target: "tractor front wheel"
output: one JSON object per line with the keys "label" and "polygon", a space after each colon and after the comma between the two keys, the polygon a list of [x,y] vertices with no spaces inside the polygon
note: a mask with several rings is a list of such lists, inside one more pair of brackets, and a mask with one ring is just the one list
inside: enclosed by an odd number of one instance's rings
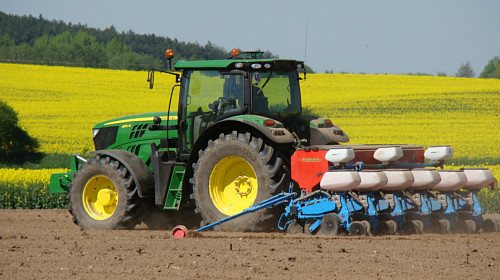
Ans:
{"label": "tractor front wheel", "polygon": [[[198,210],[206,223],[211,223],[235,214],[282,191],[286,181],[286,174],[283,161],[278,155],[274,148],[264,143],[262,139],[248,133],[239,133],[235,131],[230,134],[221,134],[218,139],[210,140],[206,149],[199,152],[198,162],[193,165],[194,174],[193,181],[193,194]],[[273,229],[276,225],[279,217],[279,207],[273,207],[254,212],[238,219],[222,224],[221,228],[226,231],[264,231]]]}
{"label": "tractor front wheel", "polygon": [[128,229],[133,227],[140,222],[139,215],[140,210],[139,199],[135,182],[129,171],[119,162],[107,156],[99,156],[85,163],[79,170],[73,182],[70,186],[69,195],[69,209],[73,217],[74,222],[84,229],[90,228],[107,229]]}

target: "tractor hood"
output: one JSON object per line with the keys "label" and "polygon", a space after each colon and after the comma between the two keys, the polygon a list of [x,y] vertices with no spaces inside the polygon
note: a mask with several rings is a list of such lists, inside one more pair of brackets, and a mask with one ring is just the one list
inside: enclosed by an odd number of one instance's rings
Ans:
{"label": "tractor hood", "polygon": [[[126,116],[110,120],[96,124],[93,129],[93,139],[96,150],[113,149],[121,149],[130,151],[137,154],[147,146],[152,142],[159,144],[161,139],[167,138],[166,130],[150,130],[148,126],[153,125],[153,118],[158,115],[162,120],[161,125],[167,125],[167,112],[156,112],[154,113],[149,113]],[[177,112],[170,112],[169,117],[169,125],[177,125]],[[169,137],[177,137],[177,131],[172,129],[169,133]]]}
{"label": "tractor hood", "polygon": [[[121,126],[125,124],[130,124],[140,122],[142,123],[147,122],[152,124],[154,116],[159,116],[162,120],[162,125],[167,119],[167,112],[156,112],[152,113],[148,113],[132,115],[122,117],[113,119],[99,123],[94,126],[94,129],[112,126]],[[170,112],[169,121],[177,122],[177,112]]]}

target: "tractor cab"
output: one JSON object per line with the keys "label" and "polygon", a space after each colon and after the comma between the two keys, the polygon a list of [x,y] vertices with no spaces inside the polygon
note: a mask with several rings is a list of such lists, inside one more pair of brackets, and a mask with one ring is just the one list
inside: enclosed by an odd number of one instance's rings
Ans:
{"label": "tractor cab", "polygon": [[181,86],[178,111],[179,127],[184,133],[180,132],[185,152],[191,149],[191,145],[195,143],[205,130],[215,123],[231,117],[242,115],[255,115],[279,121],[301,113],[301,102],[298,69],[303,69],[304,65],[302,61],[274,59],[260,59],[261,52],[245,52],[237,55],[233,52],[231,58],[224,60],[194,61],[179,61],[174,64],[176,71],[182,70]]}
{"label": "tractor cab", "polygon": [[196,61],[177,61],[174,66],[176,70],[182,70],[182,83],[180,108],[188,112],[201,111],[205,113],[211,111],[217,118],[234,110],[245,109],[245,113],[252,113],[278,119],[301,112],[301,106],[298,70],[304,67],[303,62],[292,60],[268,59],[257,59],[259,52],[246,52],[239,55],[233,56],[226,60]]}

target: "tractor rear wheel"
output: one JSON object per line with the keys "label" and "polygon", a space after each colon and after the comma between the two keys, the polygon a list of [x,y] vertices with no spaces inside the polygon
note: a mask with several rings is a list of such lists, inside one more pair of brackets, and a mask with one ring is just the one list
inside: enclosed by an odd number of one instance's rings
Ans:
{"label": "tractor rear wheel", "polygon": [[84,164],[76,174],[76,177],[70,186],[68,198],[69,198],[69,210],[73,216],[73,221],[83,229],[91,228],[106,229],[130,229],[140,222],[139,216],[140,212],[139,199],[135,182],[131,174],[120,162],[107,156],[99,156]]}
{"label": "tractor rear wheel", "polygon": [[[259,137],[249,134],[234,131],[230,134],[221,134],[218,139],[210,140],[206,149],[200,151],[197,163],[193,164],[194,176],[192,180],[193,186],[193,196],[196,202],[197,210],[201,215],[204,221],[208,224],[241,212],[245,209],[282,191],[286,183],[287,175],[283,161],[273,147],[267,144]],[[243,217],[220,225],[220,229],[227,231],[263,231],[272,230],[276,227],[279,216],[280,207],[272,207],[248,214]]]}

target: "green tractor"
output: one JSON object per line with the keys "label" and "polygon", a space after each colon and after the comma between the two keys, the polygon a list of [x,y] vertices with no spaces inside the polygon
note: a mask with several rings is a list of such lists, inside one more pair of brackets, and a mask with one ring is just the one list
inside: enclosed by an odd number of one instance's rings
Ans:
{"label": "green tractor", "polygon": [[[348,136],[328,119],[302,115],[301,96],[299,81],[306,76],[304,62],[293,60],[260,58],[261,52],[234,53],[229,59],[200,61],[177,61],[174,65],[175,72],[160,71],[175,75],[176,83],[172,89],[171,98],[175,87],[179,87],[179,94],[177,111],[158,112],[123,117],[96,124],[93,129],[93,139],[95,146],[92,159],[85,159],[77,155],[72,156],[71,172],[52,174],[50,188],[53,193],[68,192],[69,208],[76,224],[83,228],[129,229],[144,221],[151,228],[163,228],[179,223],[198,226],[202,223],[210,223],[235,214],[278,193],[288,190],[290,180],[290,157],[296,149],[303,146],[336,144],[349,141]],[[272,230],[276,224],[280,209],[274,207],[246,215],[246,219],[237,219],[219,226],[224,230],[233,231],[261,231]],[[154,81],[154,71],[150,71],[147,76],[152,89]],[[166,55],[170,64],[173,54],[168,50]]]}

